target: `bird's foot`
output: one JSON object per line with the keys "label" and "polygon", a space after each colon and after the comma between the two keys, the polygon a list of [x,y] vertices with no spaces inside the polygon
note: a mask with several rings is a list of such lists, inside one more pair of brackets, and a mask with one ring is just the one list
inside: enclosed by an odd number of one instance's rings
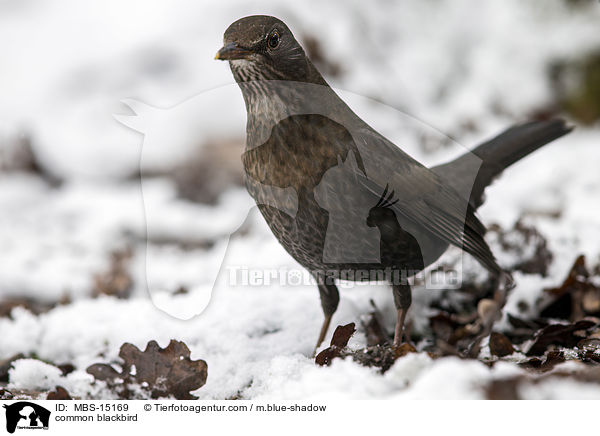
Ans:
{"label": "bird's foot", "polygon": [[[411,344],[406,331],[404,327],[407,310],[405,309],[398,309],[397,314],[397,320],[395,328],[394,340],[392,345],[392,349],[394,354],[394,359],[404,356],[409,353],[417,352],[416,351],[415,347]],[[403,342],[404,336],[407,336],[405,341]]]}
{"label": "bird's foot", "polygon": [[404,342],[400,344],[393,344],[392,349],[394,360],[404,356],[410,353],[416,353],[417,351],[415,347],[409,342]]}

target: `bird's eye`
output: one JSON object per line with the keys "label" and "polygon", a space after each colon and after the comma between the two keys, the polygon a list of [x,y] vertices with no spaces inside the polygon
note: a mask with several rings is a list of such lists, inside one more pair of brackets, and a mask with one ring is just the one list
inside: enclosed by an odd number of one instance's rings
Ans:
{"label": "bird's eye", "polygon": [[273,49],[277,48],[280,42],[280,37],[279,33],[275,30],[269,35],[267,43],[270,48]]}

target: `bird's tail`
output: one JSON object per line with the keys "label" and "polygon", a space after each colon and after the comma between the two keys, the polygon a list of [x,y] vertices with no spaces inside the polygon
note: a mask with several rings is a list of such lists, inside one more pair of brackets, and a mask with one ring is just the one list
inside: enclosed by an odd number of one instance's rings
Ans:
{"label": "bird's tail", "polygon": [[471,189],[463,192],[470,192],[470,203],[476,208],[480,206],[483,201],[483,193],[485,189],[504,169],[546,144],[570,132],[573,128],[567,125],[563,119],[553,119],[545,121],[536,121],[514,126],[496,136],[492,139],[480,145],[470,152],[448,163],[432,168],[441,177],[457,187],[461,187],[462,182],[473,163],[474,155],[482,161],[481,166]]}

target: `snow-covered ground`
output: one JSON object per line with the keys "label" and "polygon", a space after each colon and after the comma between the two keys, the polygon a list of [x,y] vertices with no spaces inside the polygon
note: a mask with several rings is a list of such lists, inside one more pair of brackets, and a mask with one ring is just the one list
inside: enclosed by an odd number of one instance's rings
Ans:
{"label": "snow-covered ground", "polygon": [[[383,375],[349,360],[337,360],[329,367],[318,367],[310,357],[322,318],[316,287],[297,278],[301,270],[279,245],[256,210],[249,212],[252,200],[236,182],[229,183],[213,205],[181,199],[169,172],[219,140],[235,144],[231,159],[237,159],[244,138],[245,116],[242,98],[225,63],[212,60],[227,26],[237,18],[254,12],[282,17],[301,41],[316,37],[322,54],[340,71],[327,77],[360,115],[418,160],[435,164],[553,104],[554,90],[547,70],[556,61],[571,63],[600,48],[600,4],[574,5],[566,1],[441,2],[428,0],[397,2],[313,1],[299,2],[233,1],[208,4],[188,0],[121,2],[110,0],[97,5],[75,1],[7,0],[0,2],[0,40],[6,41],[0,61],[0,184],[0,302],[23,298],[55,306],[39,316],[19,307],[0,319],[0,361],[22,352],[27,358],[13,362],[7,389],[38,391],[63,386],[74,396],[109,399],[114,395],[85,371],[92,363],[118,361],[119,346],[128,341],[143,349],[150,339],[165,347],[172,338],[186,342],[194,358],[208,362],[208,383],[193,394],[205,399],[246,398],[485,398],[484,387],[492,380],[526,373],[514,363],[501,362],[491,368],[480,362],[448,357],[434,360],[425,353],[408,354]],[[489,190],[480,214],[484,223],[510,228],[522,216],[546,237],[554,258],[547,277],[519,274],[505,310],[519,314],[518,302],[534,302],[544,288],[561,284],[577,255],[585,254],[591,265],[600,262],[600,125],[584,126],[510,168]],[[386,285],[342,286],[342,301],[331,325],[354,323],[371,310],[371,297],[382,311],[389,328],[393,325],[393,302]],[[600,398],[600,385],[561,379],[527,385],[520,394],[527,398]],[[110,271],[113,253],[131,250],[125,268],[133,283],[128,299],[95,295],[97,276]],[[34,173],[7,169],[2,162],[26,137],[43,168],[63,182],[55,187]],[[279,271],[269,285],[232,282],[232,267]],[[415,289],[412,316],[417,327],[432,291]],[[71,362],[76,369],[66,376],[46,361],[58,365]],[[363,347],[366,338],[360,330],[351,340],[350,347]],[[139,181],[140,159],[143,174],[156,173],[160,176]],[[501,262],[511,262],[492,244]],[[562,370],[577,370],[577,364],[567,362]],[[452,137],[445,147],[438,145],[446,135]]]}

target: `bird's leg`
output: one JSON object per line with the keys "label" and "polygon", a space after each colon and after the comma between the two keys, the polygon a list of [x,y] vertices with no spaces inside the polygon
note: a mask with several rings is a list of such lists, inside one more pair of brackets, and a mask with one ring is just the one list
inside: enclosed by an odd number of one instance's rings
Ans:
{"label": "bird's leg", "polygon": [[405,318],[412,301],[411,289],[409,284],[395,284],[392,285],[394,301],[397,311],[397,318],[394,337],[394,346],[398,346],[402,343],[404,328]]}
{"label": "bird's leg", "polygon": [[313,355],[314,356],[324,340],[329,328],[332,316],[333,315],[325,315],[324,319],[316,345],[314,350]]}
{"label": "bird's leg", "polygon": [[325,316],[313,355],[315,355],[325,338],[333,315],[337,309],[340,300],[338,289],[334,283],[329,283],[325,281],[322,283],[318,279],[318,287],[323,311]]}

